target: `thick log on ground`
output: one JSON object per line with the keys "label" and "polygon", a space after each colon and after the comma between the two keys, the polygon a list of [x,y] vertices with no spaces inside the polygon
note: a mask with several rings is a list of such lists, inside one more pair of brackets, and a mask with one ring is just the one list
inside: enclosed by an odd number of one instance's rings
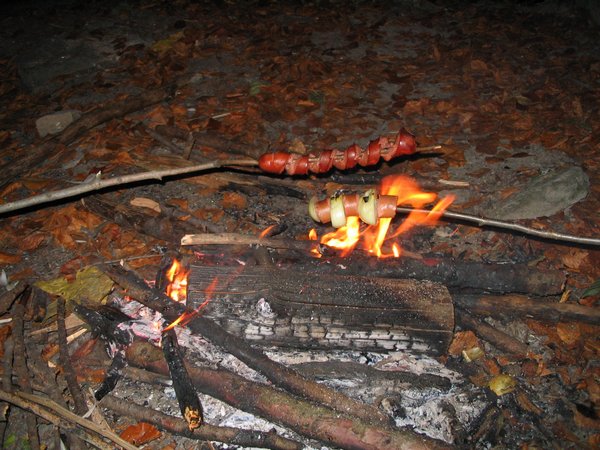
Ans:
{"label": "thick log on ground", "polygon": [[284,270],[265,266],[246,267],[200,266],[192,265],[190,275],[188,297],[188,304],[196,309],[213,291],[217,292],[203,311],[204,315],[218,322],[231,333],[262,345],[328,349],[354,349],[380,351],[401,350],[417,354],[440,355],[445,353],[453,335],[454,321],[453,304],[448,290],[442,285],[426,281],[326,274],[307,274],[301,271]]}
{"label": "thick log on ground", "polygon": [[462,261],[449,258],[426,257],[422,259],[406,258],[389,258],[381,260],[356,253],[347,258],[333,257],[317,259],[293,265],[296,272],[328,273],[339,271],[338,264],[345,267],[343,272],[349,275],[357,274],[376,277],[405,278],[434,281],[445,285],[451,293],[520,293],[541,296],[556,295],[561,293],[566,279],[565,273],[557,270],[542,270],[522,264],[504,264]]}
{"label": "thick log on ground", "polygon": [[596,307],[589,307],[581,305],[565,303],[559,303],[555,300],[549,301],[542,299],[535,299],[520,295],[507,295],[503,296],[455,296],[455,302],[463,308],[479,315],[488,316],[500,319],[531,319],[550,322],[567,321],[577,321],[594,324],[600,323],[600,309]]}

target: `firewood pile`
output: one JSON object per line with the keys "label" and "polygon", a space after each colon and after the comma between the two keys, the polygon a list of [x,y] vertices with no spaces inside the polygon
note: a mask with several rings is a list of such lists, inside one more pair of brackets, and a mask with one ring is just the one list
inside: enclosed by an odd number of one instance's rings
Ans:
{"label": "firewood pile", "polygon": [[181,2],[114,5],[69,3],[12,5],[2,20],[0,99],[3,107],[0,140],[0,355],[2,359],[0,434],[2,448],[211,448],[334,449],[467,448],[597,448],[600,442],[600,313],[596,302],[600,296],[600,105],[595,90],[600,72],[598,28],[591,15],[572,6],[444,2]]}

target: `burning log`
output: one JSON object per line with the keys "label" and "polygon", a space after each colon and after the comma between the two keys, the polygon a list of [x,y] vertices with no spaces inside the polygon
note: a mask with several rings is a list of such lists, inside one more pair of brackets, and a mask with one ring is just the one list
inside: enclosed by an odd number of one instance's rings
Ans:
{"label": "burning log", "polygon": [[204,310],[205,315],[215,320],[230,332],[262,345],[269,345],[327,349],[352,349],[378,351],[398,350],[438,356],[445,353],[452,338],[454,325],[453,303],[447,290],[443,285],[426,281],[326,274],[306,273],[301,270],[288,271],[270,267],[245,267],[241,273],[239,267],[227,267],[191,266],[189,300],[194,308],[203,302],[213,280],[228,280],[226,287],[217,286],[213,288],[228,292],[227,301],[212,300]]}
{"label": "burning log", "polygon": [[[190,375],[197,389],[209,395],[220,399],[237,408],[262,416],[268,420],[282,424],[305,436],[342,448],[355,449],[372,449],[385,450],[446,448],[438,441],[420,436],[410,431],[394,429],[386,425],[369,423],[355,417],[349,412],[345,414],[320,406],[265,385],[251,382],[233,373],[222,369],[218,370],[199,368],[188,368]],[[163,374],[168,373],[168,369],[157,349],[146,343],[134,343],[127,351],[128,361],[133,365]]]}
{"label": "burning log", "polygon": [[186,324],[191,331],[198,333],[215,344],[223,348],[249,366],[262,374],[275,384],[294,393],[325,405],[335,410],[358,417],[367,422],[389,423],[389,419],[376,408],[353,400],[327,387],[306,379],[291,369],[273,361],[260,350],[254,348],[242,339],[229,333],[212,320],[196,315],[193,310],[189,310],[182,305],[173,301],[167,296],[148,287],[145,282],[132,274],[119,267],[107,266],[102,270],[126,290],[130,296],[151,309],[158,311],[169,321],[175,321],[184,315],[191,320]]}

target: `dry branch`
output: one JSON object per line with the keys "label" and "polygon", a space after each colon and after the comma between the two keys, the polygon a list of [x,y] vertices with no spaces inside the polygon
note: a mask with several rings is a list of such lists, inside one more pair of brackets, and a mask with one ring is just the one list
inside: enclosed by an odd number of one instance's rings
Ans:
{"label": "dry branch", "polygon": [[0,214],[16,211],[38,205],[52,202],[58,200],[79,196],[86,193],[98,191],[111,187],[127,185],[141,181],[154,180],[162,181],[163,178],[205,171],[228,166],[255,166],[257,161],[250,159],[241,159],[237,160],[228,160],[214,161],[203,164],[180,168],[151,171],[119,176],[107,179],[99,179],[90,183],[85,183],[71,187],[38,195],[25,199],[0,205]]}
{"label": "dry branch", "polygon": [[[26,393],[30,394],[32,391],[29,372],[27,365],[27,354],[24,337],[24,319],[25,307],[23,303],[27,301],[31,294],[31,288],[28,287],[14,305],[12,309],[13,321],[14,350],[13,355],[13,363],[19,386]],[[40,445],[38,433],[38,424],[35,415],[30,414],[26,414],[25,419],[28,432],[30,446],[35,450],[39,449]]]}
{"label": "dry branch", "polygon": [[122,416],[128,416],[136,420],[147,422],[172,433],[184,436],[188,438],[198,440],[215,441],[245,447],[251,447],[268,448],[278,450],[300,450],[304,447],[299,443],[279,436],[274,433],[267,433],[259,431],[239,429],[228,427],[222,427],[205,424],[191,432],[186,421],[176,417],[164,414],[158,411],[143,407],[132,402],[123,400],[109,394],[101,400],[100,405],[113,411]]}
{"label": "dry branch", "polygon": [[52,401],[48,399],[36,395],[19,392],[12,394],[0,389],[0,399],[4,400],[32,413],[62,428],[73,430],[75,424],[108,439],[123,448],[129,450],[136,450],[137,448],[121,438],[110,430],[106,430],[91,421],[82,418]]}
{"label": "dry branch", "polygon": [[[475,216],[448,211],[437,213],[444,218],[468,222],[476,225],[480,227],[488,227],[506,230],[515,231],[521,234],[538,237],[549,240],[574,243],[593,246],[600,246],[600,239],[596,238],[582,237],[549,231],[540,230],[509,222],[491,219],[487,219]],[[415,212],[425,214],[431,213],[431,210],[399,207],[395,210],[400,213],[410,213]]]}
{"label": "dry branch", "polygon": [[309,252],[311,248],[316,245],[316,241],[271,238],[246,235],[235,233],[204,233],[200,234],[189,234],[182,237],[180,242],[182,246],[195,245],[260,245],[273,248],[291,249]]}
{"label": "dry branch", "polygon": [[79,384],[77,381],[77,376],[74,369],[68,352],[67,333],[65,325],[65,300],[60,296],[57,300],[57,331],[59,350],[59,361],[63,369],[64,376],[67,382],[67,385],[73,399],[76,413],[82,415],[87,411],[87,405]]}
{"label": "dry branch", "polygon": [[455,311],[457,323],[464,329],[469,329],[482,338],[500,350],[505,351],[515,356],[522,357],[526,356],[529,351],[529,347],[525,344],[509,335],[471,316],[469,312],[457,307]]}
{"label": "dry branch", "polygon": [[203,317],[199,317],[179,303],[174,302],[167,296],[148,287],[143,280],[119,267],[107,266],[102,269],[106,274],[127,291],[128,295],[150,308],[161,313],[169,321],[175,321],[186,312],[192,320],[187,325],[192,331],[201,335],[216,345],[220,346],[252,368],[256,370],[265,376],[276,385],[286,389],[295,394],[300,395],[344,413],[353,415],[369,422],[389,423],[389,418],[382,413],[376,408],[353,400],[338,392],[305,378],[293,370],[270,359],[260,350],[254,348],[242,339],[227,332],[216,323]]}
{"label": "dry branch", "polygon": [[[209,395],[222,400],[235,407],[255,414],[288,427],[303,435],[341,448],[383,450],[447,448],[442,443],[416,434],[407,430],[400,430],[381,424],[368,423],[350,415],[337,412],[323,406],[319,406],[263,384],[251,382],[229,371],[198,368],[188,368],[190,375],[197,389]],[[129,362],[134,365],[163,374],[168,373],[168,368],[159,350],[147,343],[134,343],[127,352]]]}

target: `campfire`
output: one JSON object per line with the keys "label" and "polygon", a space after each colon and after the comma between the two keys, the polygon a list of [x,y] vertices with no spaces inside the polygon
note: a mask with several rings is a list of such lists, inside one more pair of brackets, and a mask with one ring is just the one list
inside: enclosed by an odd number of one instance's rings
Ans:
{"label": "campfire", "polygon": [[413,9],[391,2],[195,2],[151,2],[112,9],[90,1],[75,8],[53,5],[13,5],[4,22],[7,54],[0,65],[3,128],[0,132],[0,240],[0,355],[2,359],[0,447],[41,449],[132,448],[299,449],[596,448],[600,445],[599,280],[598,96],[588,95],[600,74],[594,32],[578,9],[532,12],[541,5],[499,5],[420,2]]}

